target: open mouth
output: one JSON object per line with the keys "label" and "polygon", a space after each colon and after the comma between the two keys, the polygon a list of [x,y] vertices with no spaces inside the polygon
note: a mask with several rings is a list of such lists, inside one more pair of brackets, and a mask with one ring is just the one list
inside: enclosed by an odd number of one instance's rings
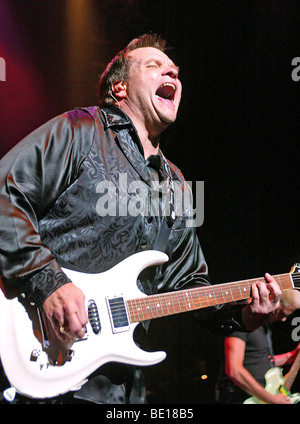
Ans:
{"label": "open mouth", "polygon": [[157,90],[155,94],[158,98],[160,100],[161,100],[173,103],[175,95],[176,89],[176,88],[175,84],[167,82],[165,83],[163,83]]}

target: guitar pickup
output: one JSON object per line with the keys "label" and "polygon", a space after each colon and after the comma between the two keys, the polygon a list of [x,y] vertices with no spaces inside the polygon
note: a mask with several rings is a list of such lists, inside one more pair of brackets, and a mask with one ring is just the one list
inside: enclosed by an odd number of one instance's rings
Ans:
{"label": "guitar pickup", "polygon": [[88,319],[93,331],[96,335],[100,333],[101,331],[101,324],[98,309],[95,301],[93,300],[89,300],[88,305]]}
{"label": "guitar pickup", "polygon": [[107,297],[106,299],[110,318],[111,322],[112,328],[113,333],[117,333],[127,331],[129,330],[129,324],[126,307],[125,304],[123,297],[119,297],[109,298]]}

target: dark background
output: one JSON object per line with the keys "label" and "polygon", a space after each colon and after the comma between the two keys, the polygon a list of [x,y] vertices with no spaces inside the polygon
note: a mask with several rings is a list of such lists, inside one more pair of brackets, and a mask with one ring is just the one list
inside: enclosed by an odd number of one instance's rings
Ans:
{"label": "dark background", "polygon": [[[6,81],[0,83],[0,156],[35,128],[54,116],[77,106],[89,106],[97,103],[95,88],[98,76],[115,54],[137,35],[147,32],[157,32],[166,38],[173,49],[168,53],[180,67],[180,75],[183,85],[183,98],[177,122],[163,135],[162,148],[166,156],[180,167],[188,181],[205,181],[205,223],[197,230],[209,267],[212,283],[219,283],[263,276],[266,271],[274,274],[287,273],[300,256],[298,241],[298,214],[299,106],[300,84],[291,79],[293,57],[300,57],[300,1],[197,0],[193,1],[143,0],[25,0],[21,2],[4,0],[0,3],[0,56],[6,60]],[[168,358],[164,363],[147,370],[150,400],[157,403],[185,402],[211,403],[213,398],[213,388],[219,362],[216,338],[187,324],[187,316],[156,320],[151,334],[153,347],[168,350]],[[291,338],[292,327],[290,321],[286,324],[277,324],[274,329],[274,343],[277,353],[289,350],[297,345]],[[298,379],[292,391],[300,390]],[[200,378],[203,374],[209,375],[205,381]]]}

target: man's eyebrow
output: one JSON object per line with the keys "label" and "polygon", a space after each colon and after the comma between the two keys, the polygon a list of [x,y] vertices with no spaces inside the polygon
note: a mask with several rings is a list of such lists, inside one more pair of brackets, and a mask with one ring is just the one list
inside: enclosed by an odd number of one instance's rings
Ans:
{"label": "man's eyebrow", "polygon": [[[163,64],[165,62],[160,58],[152,57],[150,58],[145,61],[145,65],[150,64],[148,63],[154,62]],[[170,66],[177,70],[178,73],[179,71],[179,66],[175,65],[175,64],[170,58]]]}

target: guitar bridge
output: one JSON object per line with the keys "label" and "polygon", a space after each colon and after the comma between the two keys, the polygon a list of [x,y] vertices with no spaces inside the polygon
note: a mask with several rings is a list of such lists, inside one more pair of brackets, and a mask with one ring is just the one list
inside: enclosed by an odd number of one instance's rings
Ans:
{"label": "guitar bridge", "polygon": [[107,296],[106,300],[108,308],[113,333],[117,333],[127,331],[129,330],[129,324],[126,307],[125,304],[123,297],[119,297],[109,298]]}

